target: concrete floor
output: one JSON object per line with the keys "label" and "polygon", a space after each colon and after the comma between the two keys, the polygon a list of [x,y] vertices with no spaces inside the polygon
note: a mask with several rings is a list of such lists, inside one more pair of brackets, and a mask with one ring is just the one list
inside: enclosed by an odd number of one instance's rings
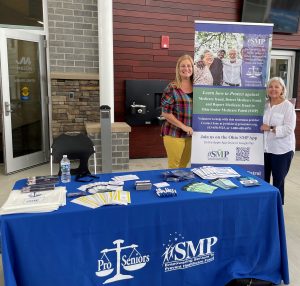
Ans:
{"label": "concrete floor", "polygon": [[[291,169],[286,180],[286,193],[284,209],[286,232],[288,249],[289,267],[291,286],[300,286],[300,253],[299,249],[300,245],[300,171],[300,151],[297,151],[293,160]],[[50,168],[49,164],[39,166],[14,174],[7,176],[3,175],[3,166],[0,166],[0,180],[1,184],[0,199],[0,206],[4,203],[16,180],[34,175],[46,175],[50,173]],[[151,159],[138,159],[130,160],[129,171],[149,170],[158,169],[163,169],[167,168],[167,160],[164,158],[155,158]],[[0,286],[4,286],[3,276],[2,259],[0,262]],[[215,285],[219,286],[223,285]]]}

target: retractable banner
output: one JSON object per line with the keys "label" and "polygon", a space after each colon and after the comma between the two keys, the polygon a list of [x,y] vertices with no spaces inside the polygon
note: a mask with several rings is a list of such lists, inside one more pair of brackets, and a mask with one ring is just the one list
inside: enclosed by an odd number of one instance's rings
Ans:
{"label": "retractable banner", "polygon": [[266,93],[266,81],[269,77],[270,55],[272,40],[273,24],[239,23],[196,21],[195,26],[194,80],[193,95],[193,129],[192,152],[191,163],[193,168],[204,165],[239,165],[254,175],[263,177],[264,158],[263,153],[263,133],[259,130],[262,123]]}

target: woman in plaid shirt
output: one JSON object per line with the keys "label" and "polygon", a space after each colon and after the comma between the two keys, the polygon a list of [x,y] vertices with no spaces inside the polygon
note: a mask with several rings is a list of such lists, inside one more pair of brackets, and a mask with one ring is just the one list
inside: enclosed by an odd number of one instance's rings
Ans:
{"label": "woman in plaid shirt", "polygon": [[176,66],[176,77],[174,81],[168,84],[163,93],[161,101],[162,111],[162,116],[166,119],[162,126],[161,132],[168,159],[168,168],[185,168],[190,161],[191,153],[191,137],[193,133],[193,130],[191,126],[192,120],[192,106],[193,84],[193,59],[188,55],[183,55],[178,60]]}

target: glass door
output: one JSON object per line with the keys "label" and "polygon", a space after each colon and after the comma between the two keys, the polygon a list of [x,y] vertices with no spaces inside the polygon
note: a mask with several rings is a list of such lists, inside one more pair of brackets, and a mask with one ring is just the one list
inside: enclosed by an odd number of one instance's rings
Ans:
{"label": "glass door", "polygon": [[276,76],[277,77],[281,77],[284,81],[286,85],[287,89],[287,96],[290,100],[293,96],[294,71],[296,54],[294,51],[276,50],[272,50],[271,53],[270,77],[271,78]]}
{"label": "glass door", "polygon": [[3,147],[5,170],[6,173],[10,173],[42,163],[47,161],[49,148],[48,125],[46,64],[45,57],[44,36],[24,31],[8,29],[0,29],[0,47],[1,77],[3,132]]}

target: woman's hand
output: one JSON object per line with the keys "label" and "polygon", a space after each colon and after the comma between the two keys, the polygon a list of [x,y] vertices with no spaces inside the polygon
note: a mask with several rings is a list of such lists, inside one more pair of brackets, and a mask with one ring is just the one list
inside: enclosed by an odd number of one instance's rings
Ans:
{"label": "woman's hand", "polygon": [[193,129],[192,128],[188,126],[185,126],[181,129],[184,131],[189,135],[192,136],[193,132]]}
{"label": "woman's hand", "polygon": [[270,131],[270,126],[266,124],[263,124],[260,128],[261,131]]}
{"label": "woman's hand", "polygon": [[170,123],[181,129],[189,135],[192,136],[193,132],[193,129],[190,127],[185,125],[175,117],[172,113],[166,113],[162,112],[162,116]]}

